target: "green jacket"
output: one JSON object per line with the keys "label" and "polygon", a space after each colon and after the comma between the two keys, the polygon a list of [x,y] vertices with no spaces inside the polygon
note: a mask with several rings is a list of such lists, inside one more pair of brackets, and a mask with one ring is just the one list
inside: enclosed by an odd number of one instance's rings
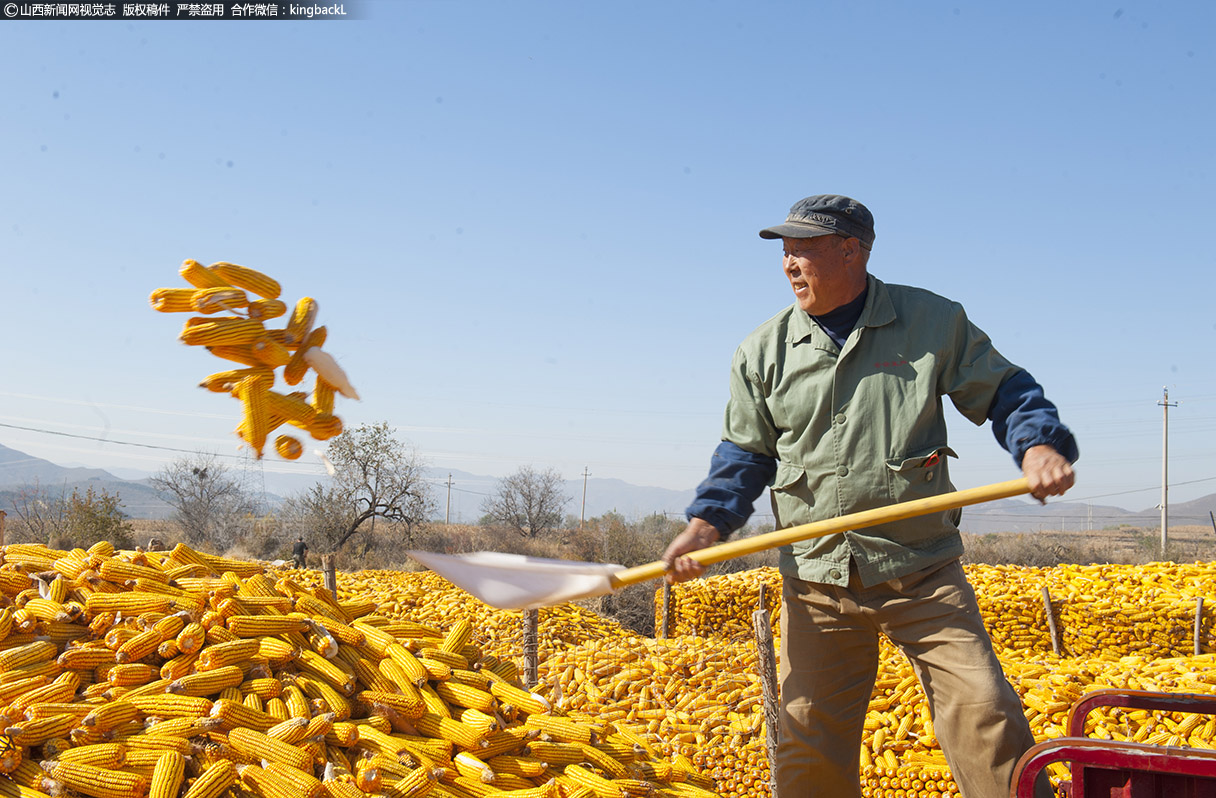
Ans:
{"label": "green jacket", "polygon": [[[941,396],[948,396],[962,415],[978,425],[983,424],[1000,384],[1020,369],[1000,355],[983,332],[969,322],[961,305],[920,288],[886,284],[869,275],[866,304],[842,351],[797,304],[790,306],[752,332],[739,347],[733,359],[723,438],[752,453],[775,457],[778,466],[771,490],[778,529],[951,491],[946,458],[958,456],[949,448]],[[959,511],[934,514],[781,547],[780,570],[785,575],[819,583],[846,585],[852,558],[866,587],[960,556],[963,549],[958,529]]]}

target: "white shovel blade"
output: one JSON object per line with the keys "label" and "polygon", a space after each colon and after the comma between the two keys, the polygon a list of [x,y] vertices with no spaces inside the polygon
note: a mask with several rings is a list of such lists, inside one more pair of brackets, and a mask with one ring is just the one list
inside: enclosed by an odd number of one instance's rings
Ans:
{"label": "white shovel blade", "polygon": [[611,575],[622,570],[624,566],[541,558],[494,552],[482,552],[460,555],[448,555],[418,551],[407,551],[411,557],[487,604],[502,609],[525,609],[560,604],[576,600],[610,594],[613,590]]}

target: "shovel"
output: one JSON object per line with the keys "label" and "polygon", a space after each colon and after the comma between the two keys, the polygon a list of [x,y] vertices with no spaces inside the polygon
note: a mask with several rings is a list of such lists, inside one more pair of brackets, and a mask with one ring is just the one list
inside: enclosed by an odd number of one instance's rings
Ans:
{"label": "shovel", "polygon": [[[626,586],[663,576],[669,568],[663,560],[626,569],[619,565],[589,563],[493,552],[481,552],[463,555],[448,555],[409,550],[410,556],[485,603],[503,609],[529,609],[610,594]],[[692,552],[686,555],[705,566],[726,560],[805,540],[1024,494],[1030,491],[1027,480],[1023,478],[858,512],[723,543]]]}

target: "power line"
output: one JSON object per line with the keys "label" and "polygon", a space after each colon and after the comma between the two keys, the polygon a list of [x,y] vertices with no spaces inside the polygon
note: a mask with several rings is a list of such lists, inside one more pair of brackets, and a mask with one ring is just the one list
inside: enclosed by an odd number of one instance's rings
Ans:
{"label": "power line", "polygon": [[[0,422],[0,427],[22,430],[77,439],[89,440],[120,445],[191,454],[197,453],[197,449],[184,449],[165,446],[124,441],[104,437],[90,436],[16,425]],[[243,459],[243,455],[238,455],[215,453],[216,457],[225,457],[233,459]]]}

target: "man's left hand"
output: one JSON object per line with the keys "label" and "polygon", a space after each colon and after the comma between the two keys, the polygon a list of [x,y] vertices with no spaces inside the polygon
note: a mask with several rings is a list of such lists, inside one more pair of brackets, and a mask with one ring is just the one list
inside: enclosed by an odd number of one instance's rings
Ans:
{"label": "man's left hand", "polygon": [[1075,481],[1075,474],[1070,463],[1050,445],[1036,445],[1025,451],[1022,462],[1022,470],[1029,483],[1032,495],[1042,503],[1050,496],[1063,494],[1072,487]]}

